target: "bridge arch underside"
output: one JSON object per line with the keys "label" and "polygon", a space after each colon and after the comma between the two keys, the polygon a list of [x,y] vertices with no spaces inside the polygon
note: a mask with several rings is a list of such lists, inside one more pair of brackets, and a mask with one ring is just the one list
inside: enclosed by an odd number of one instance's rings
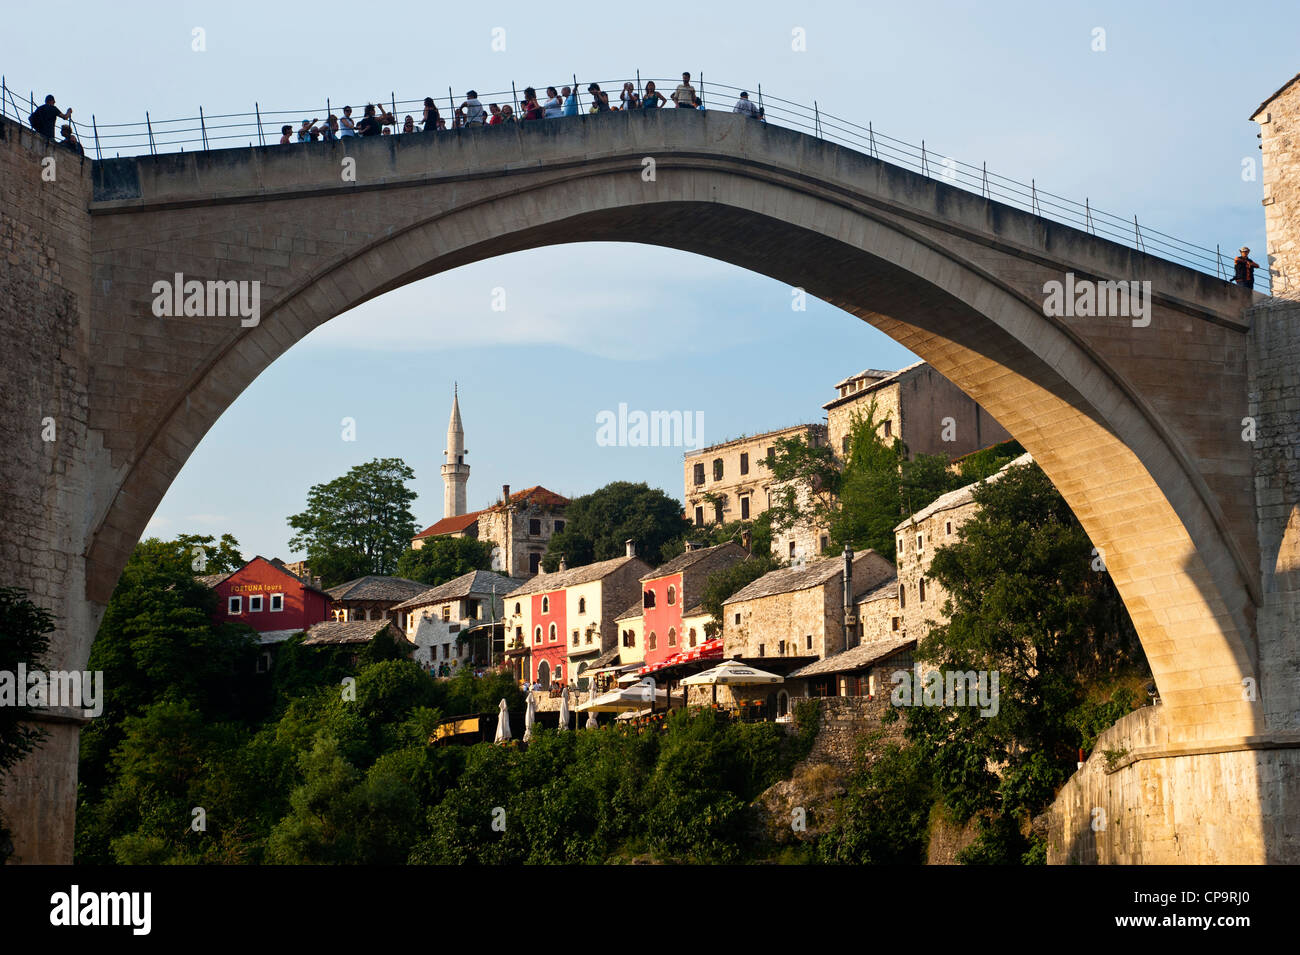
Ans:
{"label": "bridge arch underside", "polygon": [[[796,182],[777,182],[708,162],[676,169],[660,161],[656,183],[645,183],[628,162],[570,176],[388,189],[339,197],[289,198],[233,203],[205,211],[200,237],[187,208],[150,210],[147,229],[129,212],[95,220],[96,265],[114,276],[113,299],[100,305],[119,315],[126,330],[140,322],[142,349],[149,346],[149,282],[161,275],[260,278],[264,286],[261,324],[245,330],[228,321],[215,332],[212,319],[168,319],[176,347],[202,356],[140,371],[161,397],[151,424],[113,454],[122,482],[89,544],[88,597],[104,602],[155,507],[201,436],[264,368],[322,322],[387,291],[465,264],[520,250],[571,242],[614,241],[660,245],[716,258],[803,288],[878,328],[925,360],[980,404],[1030,451],[1065,497],[1098,548],[1134,620],[1163,699],[1171,736],[1188,742],[1259,733],[1263,718],[1242,692],[1242,679],[1255,677],[1252,523],[1248,510],[1252,496],[1249,457],[1228,442],[1198,438],[1197,413],[1226,417],[1209,385],[1190,383],[1212,406],[1190,400],[1184,372],[1173,357],[1176,342],[1195,341],[1209,366],[1241,370],[1221,388],[1244,390],[1244,334],[1157,300],[1149,328],[1135,329],[1127,317],[1067,323],[1046,317],[1028,292],[1062,271],[968,239],[940,239],[927,225],[819,193]],[[238,276],[210,256],[222,244],[282,248],[287,237],[296,253],[262,266],[254,254]],[[113,270],[122,249],[148,250],[151,269]],[[367,231],[358,227],[360,213],[392,222],[395,210],[408,210],[406,223]],[[573,281],[588,280],[576,263]],[[322,235],[345,236],[331,246]]]}

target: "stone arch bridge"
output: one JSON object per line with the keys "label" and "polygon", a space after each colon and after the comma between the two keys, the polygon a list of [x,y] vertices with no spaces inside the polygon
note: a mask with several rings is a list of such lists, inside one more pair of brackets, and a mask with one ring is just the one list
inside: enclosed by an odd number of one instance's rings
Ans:
{"label": "stone arch bridge", "polygon": [[[879,329],[923,358],[993,414],[1040,462],[1097,544],[1137,627],[1164,701],[1149,760],[1200,759],[1198,772],[1213,778],[1223,753],[1246,753],[1255,787],[1240,861],[1275,854],[1276,793],[1260,782],[1268,761],[1295,756],[1296,705],[1300,695],[1294,638],[1261,639],[1260,617],[1269,583],[1256,514],[1254,445],[1242,439],[1242,418],[1251,413],[1250,295],[1222,281],[811,137],[726,113],[663,110],[424,135],[81,162],[60,156],[56,182],[42,182],[43,141],[6,121],[0,146],[7,262],[2,319],[11,350],[2,376],[5,438],[2,582],[28,587],[60,616],[56,660],[64,668],[83,667],[97,624],[129,554],[173,479],[216,419],[268,365],[321,323],[389,290],[477,260],[539,246],[584,241],[643,242],[711,256],[805,289]],[[16,820],[36,828],[26,859],[69,859],[77,726],[51,714],[48,745],[15,773],[7,799]],[[1150,282],[1149,323],[1122,316],[1060,318],[1044,314],[1044,284],[1073,280]],[[155,314],[156,285],[184,280],[258,283],[259,319]],[[60,424],[58,441],[42,443],[39,422],[48,415]],[[1201,796],[1171,794],[1172,805],[1201,805]]]}

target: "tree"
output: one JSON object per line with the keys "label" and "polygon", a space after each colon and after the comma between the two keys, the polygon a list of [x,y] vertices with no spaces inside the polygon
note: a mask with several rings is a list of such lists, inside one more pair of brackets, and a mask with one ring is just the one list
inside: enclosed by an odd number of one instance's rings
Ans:
{"label": "tree", "polygon": [[[42,731],[22,721],[29,717],[33,708],[28,705],[18,705],[16,684],[19,664],[32,669],[39,669],[49,648],[49,635],[54,629],[54,618],[48,611],[33,604],[21,589],[0,587],[0,679],[7,674],[13,682],[6,687],[0,684],[0,793],[3,792],[4,776],[9,770],[40,744],[44,736]],[[4,817],[0,814],[0,865],[12,854],[12,842]]]}
{"label": "tree", "polygon": [[398,560],[396,568],[397,576],[436,586],[475,570],[490,570],[492,565],[492,544],[474,539],[445,536],[427,538],[419,549],[411,548],[405,551]]}
{"label": "tree", "polygon": [[1017,858],[1025,851],[1018,834],[1027,819],[1043,809],[1072,771],[1096,707],[1088,702],[1089,688],[1127,676],[1143,677],[1148,673],[1137,635],[1109,576],[1095,567],[1094,548],[1066,503],[1036,464],[1007,469],[997,481],[979,485],[973,495],[980,512],[962,525],[955,542],[937,549],[928,574],[948,593],[943,611],[949,622],[933,628],[918,646],[918,657],[941,670],[998,672],[996,713],[974,706],[906,707],[907,732],[933,770],[939,795],[962,822],[978,814],[982,840],[966,857],[973,859]]}
{"label": "tree", "polygon": [[344,476],[310,488],[306,510],[287,519],[297,533],[289,542],[290,549],[305,551],[311,568],[329,586],[369,574],[392,575],[417,529],[410,507],[416,496],[406,483],[414,478],[414,471],[399,458],[383,458],[353,467]]}
{"label": "tree", "polygon": [[770,471],[774,480],[768,512],[771,530],[778,533],[797,526],[831,526],[840,513],[839,495],[842,473],[833,451],[828,445],[813,445],[804,434],[791,437],[776,439],[773,455],[759,460],[759,464]]}
{"label": "tree", "polygon": [[570,567],[624,556],[626,539],[636,540],[638,555],[653,566],[662,561],[664,547],[682,536],[688,527],[682,513],[682,504],[659,489],[651,489],[643,482],[637,483],[618,481],[572,500],[567,508],[565,529],[551,538],[542,564],[547,572],[554,572],[562,555]]}

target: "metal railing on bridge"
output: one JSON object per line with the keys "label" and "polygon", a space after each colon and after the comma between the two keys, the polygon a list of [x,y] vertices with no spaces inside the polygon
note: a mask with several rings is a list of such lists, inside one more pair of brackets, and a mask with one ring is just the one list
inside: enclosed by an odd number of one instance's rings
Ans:
{"label": "metal railing on bridge", "polygon": [[[746,87],[710,82],[701,73],[695,86],[703,108],[731,110],[742,89],[750,90],[752,100],[764,113],[763,121],[803,132],[968,191],[1223,279],[1232,280],[1234,253],[1183,240],[1139,222],[1138,216],[1119,216],[1093,206],[1087,197],[1082,204],[1038,187],[1034,178],[1027,184],[930,149],[923,140],[917,145],[824,111],[815,99],[811,107],[763,92],[761,84]],[[425,97],[397,100],[393,92],[386,99],[334,101],[329,98],[312,106],[293,110],[265,109],[255,102],[253,112],[212,114],[200,107],[196,115],[171,119],[153,119],[147,110],[143,122],[100,124],[92,113],[89,138],[82,134],[86,127],[71,123],[84,148],[92,148],[96,157],[251,146],[277,142],[282,126],[291,126],[295,142],[302,118],[319,121],[341,114],[345,102],[358,111],[369,102],[398,119],[392,133],[400,135],[404,115],[412,115],[418,133]],[[616,110],[624,83],[631,82],[639,98],[650,81],[667,97],[679,80],[641,77],[639,73],[631,79],[595,80]],[[0,113],[24,125],[37,102],[29,91],[27,107],[0,76]],[[489,104],[512,105],[518,119],[523,89],[512,83],[510,89],[477,95],[486,110]],[[458,131],[458,99],[449,87],[445,98],[432,97],[451,135]],[[555,85],[570,85],[578,95],[579,115],[585,115],[592,103],[586,91],[590,81],[572,76]],[[1259,268],[1255,288],[1271,294],[1271,277],[1266,267]]]}

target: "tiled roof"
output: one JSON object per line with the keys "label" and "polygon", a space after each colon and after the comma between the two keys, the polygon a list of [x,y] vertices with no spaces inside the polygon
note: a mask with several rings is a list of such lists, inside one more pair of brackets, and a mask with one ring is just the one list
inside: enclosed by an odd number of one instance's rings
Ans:
{"label": "tiled roof", "polygon": [[238,571],[231,571],[225,573],[196,576],[195,580],[204,586],[210,588],[214,588],[222,583]]}
{"label": "tiled roof", "polygon": [[695,450],[685,452],[683,457],[687,459],[707,455],[712,452],[734,445],[746,444],[772,438],[793,432],[804,431],[812,431],[825,434],[827,428],[826,424],[810,422],[792,425],[782,428],[756,434],[742,436]]}
{"label": "tiled roof", "polygon": [[539,574],[505,596],[510,597],[522,596],[534,593],[542,593],[599,580],[633,562],[641,568],[647,567],[644,561],[637,557],[624,556],[553,573]]}
{"label": "tiled roof", "polygon": [[702,605],[697,603],[695,606],[682,612],[683,619],[704,615],[706,612]]}
{"label": "tiled roof", "polygon": [[641,596],[639,597],[628,608],[617,616],[615,620],[633,619],[642,617],[644,613],[644,609]]}
{"label": "tiled roof", "polygon": [[465,530],[476,522],[482,510],[441,519],[415,535],[415,539],[419,539],[446,534],[456,533]]}
{"label": "tiled roof", "polygon": [[358,601],[365,600],[402,602],[427,590],[427,584],[403,578],[375,575],[368,575],[328,589],[327,593],[335,601]]}
{"label": "tiled roof", "polygon": [[315,624],[306,631],[307,636],[302,645],[309,646],[355,644],[368,642],[385,629],[392,629],[396,635],[396,629],[391,627],[391,621],[385,619],[362,621],[326,621]]}
{"label": "tiled roof", "polygon": [[615,665],[619,659],[620,650],[617,646],[602,653],[594,660],[590,661],[584,672],[601,667]]}
{"label": "tiled roof", "polygon": [[733,551],[741,560],[749,555],[738,543],[730,541],[723,544],[694,550],[688,550],[642,576],[640,580],[644,582],[682,572],[700,562],[713,560]]}
{"label": "tiled roof", "polygon": [[1299,73],[1282,86],[1261,103],[1259,107],[1251,114],[1250,119],[1252,120],[1270,104],[1275,99],[1295,83],[1300,80],[1300,73]]}
{"label": "tiled roof", "polygon": [[215,588],[232,576],[242,571],[258,560],[263,561],[281,572],[307,589],[327,595],[325,591],[317,587],[312,583],[295,574],[286,567],[283,561],[277,558],[269,559],[256,555],[237,570],[226,573],[196,576],[196,581],[209,588]]}
{"label": "tiled roof", "polygon": [[[563,510],[570,503],[568,499],[539,485],[510,494],[510,504],[516,507],[526,504],[533,506],[545,511]],[[498,502],[485,509],[489,511],[501,511],[504,507],[504,502]]]}
{"label": "tiled roof", "polygon": [[903,530],[938,513],[971,503],[975,488],[982,483],[991,483],[996,481],[1011,468],[1034,462],[1031,454],[1025,453],[1005,465],[982,482],[978,481],[942,495],[926,507],[910,516],[895,527],[895,531]]}
{"label": "tiled roof", "polygon": [[860,604],[870,602],[889,597],[897,598],[897,575],[892,575],[887,579],[874,588],[869,589],[860,595],[854,598],[854,604]]}
{"label": "tiled roof", "polygon": [[825,658],[800,668],[788,674],[788,679],[803,678],[825,674],[845,672],[862,668],[873,664],[901,650],[916,646],[916,638],[896,638],[865,643],[846,651]]}
{"label": "tiled roof", "polygon": [[494,586],[496,595],[502,597],[519,586],[523,581],[507,577],[488,571],[473,571],[425,591],[393,608],[397,610],[406,610],[463,598],[472,594],[492,595]]}
{"label": "tiled roof", "polygon": [[[837,556],[811,561],[799,568],[778,568],[757,579],[727,599],[726,604],[803,590],[822,585],[843,573],[843,557]],[[854,565],[876,554],[874,550],[868,549],[855,554]]]}

